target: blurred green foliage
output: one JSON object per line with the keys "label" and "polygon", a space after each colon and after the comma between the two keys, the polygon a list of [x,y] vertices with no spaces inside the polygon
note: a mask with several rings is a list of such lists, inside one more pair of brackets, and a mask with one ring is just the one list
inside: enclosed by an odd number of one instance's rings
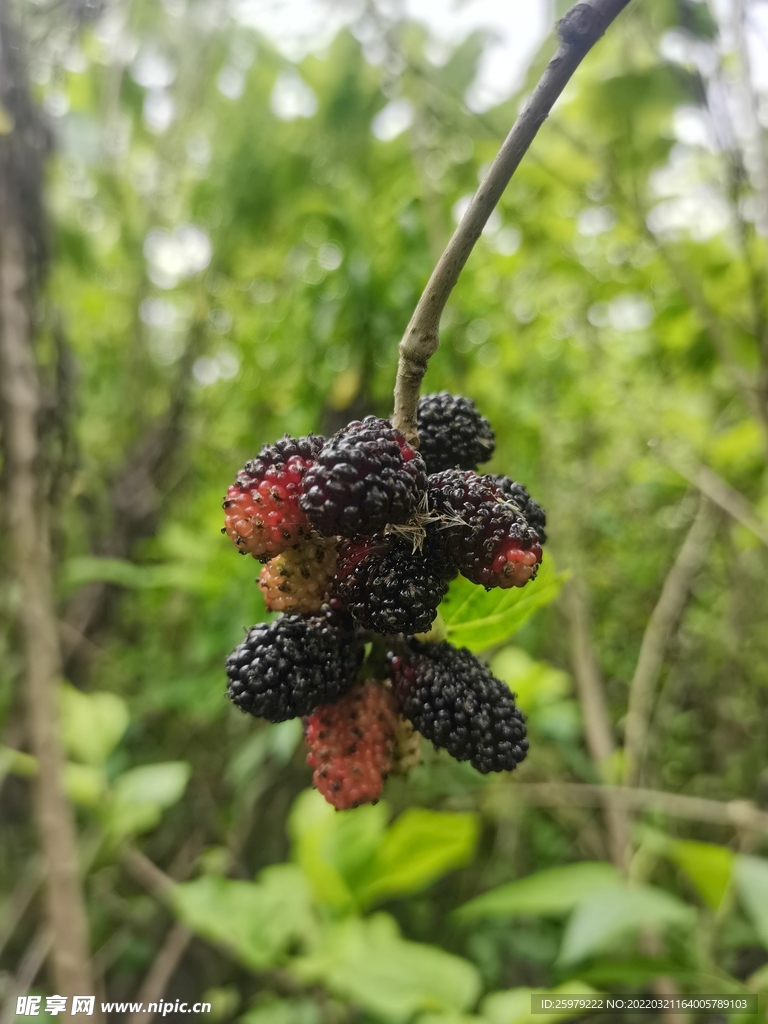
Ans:
{"label": "blurred green foliage", "polygon": [[[135,2],[76,27],[62,8],[23,7],[34,89],[50,114],[57,144],[47,183],[54,255],[40,316],[39,355],[53,410],[46,448],[68,683],[61,694],[68,791],[79,813],[96,975],[110,999],[134,999],[175,917],[196,935],[170,979],[165,997],[211,1000],[214,1020],[256,1024],[508,1024],[529,1018],[531,990],[646,991],[661,977],[685,992],[768,992],[768,862],[764,836],[748,829],[641,814],[626,878],[611,863],[600,811],[581,806],[539,807],[515,793],[526,782],[595,783],[621,773],[588,757],[560,591],[570,578],[587,588],[612,729],[620,738],[642,633],[698,504],[681,467],[706,463],[768,520],[765,429],[738,380],[759,370],[766,317],[766,239],[755,228],[756,199],[736,145],[705,103],[714,79],[733,80],[733,59],[703,3],[649,0],[632,8],[587,60],[513,179],[450,300],[425,386],[469,394],[493,423],[499,441],[490,469],[521,479],[548,510],[551,542],[538,581],[523,590],[487,593],[457,580],[441,609],[444,635],[488,657],[529,715],[530,756],[513,778],[485,778],[429,749],[408,780],[390,779],[382,804],[336,815],[309,789],[299,722],[268,726],[235,713],[224,696],[223,657],[265,612],[252,560],[240,559],[221,531],[221,497],[242,462],[282,433],[330,432],[363,413],[389,414],[398,341],[439,251],[552,48],[537,56],[520,96],[479,115],[464,104],[484,43],[472,35],[441,64],[430,62],[426,29],[370,6],[323,52],[293,64],[215,2]],[[724,515],[666,657],[642,766],[643,786],[713,799],[768,802],[768,553],[751,531]],[[37,767],[18,741],[21,699],[12,627],[16,597],[11,586],[0,597],[0,716],[5,723],[0,878],[9,915],[36,854],[28,784]],[[135,845],[178,881],[167,906],[150,899],[124,867],[125,850]],[[39,910],[34,902],[21,915],[2,955],[5,989],[33,935]],[[392,139],[370,127],[392,103],[405,101],[410,125]]]}

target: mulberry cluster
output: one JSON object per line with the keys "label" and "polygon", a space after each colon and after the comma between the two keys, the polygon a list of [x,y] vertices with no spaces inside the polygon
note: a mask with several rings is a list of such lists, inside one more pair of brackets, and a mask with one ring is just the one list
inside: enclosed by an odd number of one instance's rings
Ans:
{"label": "mulberry cluster", "polygon": [[389,773],[405,773],[419,762],[421,736],[482,772],[512,770],[527,751],[524,719],[509,691],[472,653],[443,642],[425,643],[451,580],[459,574],[487,589],[525,586],[535,577],[545,539],[546,514],[523,486],[504,476],[477,474],[477,466],[493,455],[495,440],[491,426],[469,399],[443,392],[422,397],[416,414],[421,445],[417,451],[389,421],[371,416],[352,422],[331,438],[285,436],[244,466],[225,496],[225,530],[240,551],[264,563],[257,581],[268,612],[282,613],[274,621],[254,625],[227,660],[228,696],[242,711],[273,722],[302,717],[314,785],[336,809],[346,809],[378,799]]}

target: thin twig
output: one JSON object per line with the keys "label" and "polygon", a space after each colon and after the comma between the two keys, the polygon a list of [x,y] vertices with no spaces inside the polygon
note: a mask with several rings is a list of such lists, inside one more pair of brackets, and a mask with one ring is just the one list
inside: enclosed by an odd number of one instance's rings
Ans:
{"label": "thin twig", "polygon": [[625,724],[625,785],[634,785],[639,781],[641,763],[647,735],[653,696],[671,638],[688,599],[692,583],[706,560],[714,530],[714,519],[710,505],[706,498],[701,498],[697,514],[674,563],[665,579],[660,596],[646,625],[634,674],[629,688],[628,709]]}
{"label": "thin twig", "polygon": [[[194,936],[188,928],[177,922],[172,925],[167,934],[138,993],[137,1001],[147,1007],[151,1004],[159,1004],[163,997],[167,987]],[[155,1011],[143,1010],[131,1014],[127,1024],[149,1024],[155,1016]]]}
{"label": "thin twig", "polygon": [[[572,659],[588,750],[597,769],[600,773],[617,749],[611,725],[601,672],[593,649],[586,596],[582,584],[576,579],[568,586],[566,594],[566,611],[570,634]],[[607,788],[603,793],[603,804],[612,862],[622,869],[626,866],[630,835],[629,821],[624,809],[616,804]]]}
{"label": "thin twig", "polygon": [[41,926],[34,935],[25,952],[19,965],[17,974],[9,987],[4,1008],[0,1017],[0,1024],[11,1024],[16,1018],[16,1012],[17,998],[26,994],[32,986],[46,958],[51,947],[51,934],[45,926]]}
{"label": "thin twig", "polygon": [[588,52],[627,5],[630,0],[583,0],[571,8],[559,22],[557,28],[560,44],[502,146],[441,257],[419,301],[399,347],[399,361],[395,389],[393,422],[405,435],[407,440],[417,444],[416,413],[420,387],[430,358],[439,346],[439,322],[447,301],[472,250],[504,190],[554,104]]}
{"label": "thin twig", "polygon": [[11,937],[39,889],[42,878],[41,868],[39,860],[35,859],[28,867],[25,873],[18,881],[12,893],[0,922],[0,955]]}
{"label": "thin twig", "polygon": [[174,880],[153,863],[148,857],[135,847],[129,847],[123,854],[122,862],[129,874],[144,888],[160,902],[167,904],[175,884]]}
{"label": "thin twig", "polygon": [[563,806],[600,807],[605,805],[606,798],[610,798],[615,805],[627,811],[660,813],[673,818],[768,833],[768,814],[747,800],[718,801],[706,798],[694,797],[648,789],[618,786],[554,782],[518,782],[504,790],[505,798],[533,805],[555,807]]}
{"label": "thin twig", "polygon": [[696,466],[682,460],[671,457],[666,460],[672,468],[682,476],[713,503],[746,528],[765,545],[768,546],[768,524],[758,515],[750,501],[740,492],[731,486],[711,468],[702,464]]}

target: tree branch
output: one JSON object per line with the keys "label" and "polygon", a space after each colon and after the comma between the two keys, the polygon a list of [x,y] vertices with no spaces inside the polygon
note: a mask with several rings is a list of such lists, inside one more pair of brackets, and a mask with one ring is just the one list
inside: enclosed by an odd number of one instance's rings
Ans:
{"label": "tree branch", "polygon": [[[176,922],[170,928],[139,991],[136,1002],[141,1002],[146,1008],[151,1003],[158,1004],[162,999],[170,981],[194,936],[190,930],[180,923]],[[127,1024],[149,1024],[155,1017],[155,1011],[144,1010],[131,1013]]]}
{"label": "tree branch", "polygon": [[472,250],[508,183],[556,101],[586,55],[631,0],[583,0],[571,8],[558,24],[559,46],[501,148],[443,253],[419,301],[399,347],[399,361],[395,387],[393,425],[405,434],[407,440],[417,444],[416,413],[420,388],[430,358],[439,347],[439,322],[447,301]]}
{"label": "tree branch", "polygon": [[[591,757],[599,772],[616,750],[600,669],[592,645],[586,597],[581,584],[576,580],[568,586],[566,593],[566,612],[569,626],[574,673],[581,707],[587,745]],[[602,799],[612,861],[622,869],[626,866],[630,835],[629,821],[624,809],[616,804],[609,791],[605,788]]]}
{"label": "tree branch", "polygon": [[35,933],[23,955],[15,977],[9,987],[6,998],[6,1002],[0,1017],[0,1024],[12,1024],[17,1018],[16,1011],[17,997],[24,995],[30,990],[51,948],[51,934],[45,926],[41,926]]}
{"label": "tree branch", "polygon": [[35,858],[27,868],[26,872],[18,881],[6,906],[5,912],[0,920],[0,954],[2,954],[6,944],[11,937],[36,895],[41,883],[41,874],[39,861]]}
{"label": "tree branch", "polygon": [[136,882],[144,888],[160,902],[167,905],[170,900],[175,883],[173,879],[158,867],[136,847],[128,847],[124,853],[122,859],[123,865]]}
{"label": "tree branch", "polygon": [[712,469],[706,465],[690,466],[677,458],[666,459],[670,466],[713,503],[746,528],[764,544],[768,547],[768,524],[758,515],[750,501],[740,492],[730,485]]}
{"label": "tree branch", "polygon": [[0,100],[12,123],[12,131],[0,137],[0,399],[8,537],[13,569],[20,593],[18,624],[23,655],[29,741],[40,766],[35,788],[35,810],[46,879],[46,912],[55,985],[60,993],[68,996],[92,992],[87,922],[79,868],[74,816],[63,787],[63,756],[57,709],[61,661],[55,600],[49,526],[45,501],[39,486],[40,450],[37,419],[40,406],[40,385],[32,345],[33,302],[42,269],[44,238],[41,190],[47,140],[27,90],[19,41],[9,21],[7,0],[0,0]]}
{"label": "tree branch", "polygon": [[674,563],[664,582],[660,596],[646,625],[634,674],[629,689],[628,708],[625,725],[625,785],[634,785],[638,782],[651,711],[652,698],[663,664],[666,651],[689,596],[691,586],[706,559],[714,531],[714,520],[709,502],[702,497],[697,514]]}
{"label": "tree branch", "polygon": [[556,782],[518,782],[504,791],[510,797],[532,805],[556,807],[560,806],[601,807],[608,798],[625,811],[656,812],[675,818],[760,832],[768,834],[768,813],[746,800],[719,801],[641,788]]}

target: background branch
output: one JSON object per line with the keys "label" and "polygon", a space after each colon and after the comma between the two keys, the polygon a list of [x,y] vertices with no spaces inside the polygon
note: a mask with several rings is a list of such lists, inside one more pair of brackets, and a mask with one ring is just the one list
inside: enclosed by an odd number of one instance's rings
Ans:
{"label": "background branch", "polygon": [[748,801],[740,800],[724,802],[642,788],[555,782],[517,782],[503,792],[523,802],[534,805],[555,807],[563,806],[599,807],[605,805],[606,798],[610,798],[616,806],[626,811],[656,812],[675,818],[768,833],[768,812],[761,810]]}
{"label": "background branch", "polygon": [[[611,725],[601,672],[593,649],[586,596],[582,584],[576,579],[568,586],[566,596],[566,612],[569,628],[574,672],[584,725],[587,747],[599,773],[603,773],[607,761],[616,753],[616,745]],[[625,868],[630,836],[629,820],[623,807],[616,804],[609,790],[603,789],[601,799],[604,810],[612,862],[621,868]]]}
{"label": "background branch", "polygon": [[40,451],[37,420],[41,405],[40,384],[32,346],[34,293],[43,271],[44,236],[41,194],[43,167],[48,140],[27,91],[19,43],[10,23],[7,0],[0,0],[0,100],[13,128],[0,138],[0,395],[7,523],[13,570],[20,594],[18,625],[23,656],[29,742],[40,767],[35,786],[35,806],[46,879],[46,911],[55,985],[60,994],[70,996],[92,991],[86,915],[80,876],[74,817],[63,787],[63,755],[57,710],[61,659],[55,603],[49,522],[44,498],[39,485]]}
{"label": "background branch", "polygon": [[399,347],[399,360],[395,387],[393,423],[409,441],[417,444],[416,413],[420,388],[430,358],[439,347],[439,322],[447,301],[472,250],[504,190],[554,104],[586,55],[614,20],[628,4],[630,0],[584,0],[572,7],[556,26],[560,44],[502,146],[438,262],[416,307]]}
{"label": "background branch", "polygon": [[693,581],[703,565],[709,552],[715,525],[711,507],[706,498],[701,498],[698,511],[677,557],[664,582],[660,596],[649,619],[644,633],[634,674],[630,685],[625,730],[625,785],[635,785],[639,779],[642,759],[648,730],[653,695],[670,641],[688,599]]}
{"label": "background branch", "polygon": [[755,535],[764,544],[768,547],[768,525],[760,518],[747,498],[724,480],[708,466],[700,465],[693,470],[675,461],[672,467],[712,502]]}

